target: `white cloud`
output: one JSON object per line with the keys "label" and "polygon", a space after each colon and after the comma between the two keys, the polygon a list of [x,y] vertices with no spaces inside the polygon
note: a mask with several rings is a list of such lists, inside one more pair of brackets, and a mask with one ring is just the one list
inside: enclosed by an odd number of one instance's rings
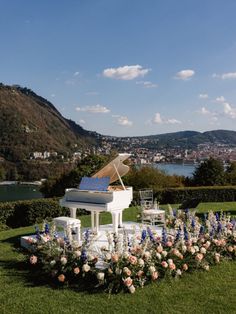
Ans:
{"label": "white cloud", "polygon": [[78,71],[77,71],[72,75],[77,76],[81,73]]}
{"label": "white cloud", "polygon": [[157,88],[158,86],[158,84],[153,83],[150,81],[137,81],[136,84],[141,85],[143,85],[144,88]]}
{"label": "white cloud", "polygon": [[108,68],[103,71],[103,76],[114,79],[123,80],[132,80],[138,77],[142,77],[146,75],[150,70],[151,69],[146,69],[144,68],[140,65],[132,65],[130,66],[126,65],[126,66],[115,68]]}
{"label": "white cloud", "polygon": [[208,94],[199,94],[199,98],[202,99],[208,99]]}
{"label": "white cloud", "polygon": [[133,122],[128,119],[128,117],[124,116],[118,116],[117,123],[118,124],[123,126],[127,126],[129,127],[133,125]]}
{"label": "white cloud", "polygon": [[174,118],[166,119],[162,117],[161,118],[161,114],[157,112],[154,117],[153,119],[153,123],[156,124],[181,124],[182,122]]}
{"label": "white cloud", "polygon": [[215,101],[221,103],[225,102],[227,100],[223,97],[225,96],[220,96],[216,98]]}
{"label": "white cloud", "polygon": [[226,101],[224,104],[223,102],[223,106],[224,114],[228,117],[234,119],[236,119],[236,108],[232,107],[233,106],[228,103]]}
{"label": "white cloud", "polygon": [[161,117],[160,113],[156,113],[154,117],[153,122],[157,124],[162,124],[163,122],[162,118]]}
{"label": "white cloud", "polygon": [[77,107],[76,110],[79,111],[85,112],[96,113],[109,113],[110,111],[111,110],[106,107],[99,104],[90,106],[82,107]]}
{"label": "white cloud", "polygon": [[204,107],[202,107],[199,112],[200,114],[205,115],[210,115],[211,113],[209,110]]}
{"label": "white cloud", "polygon": [[219,78],[223,80],[230,79],[236,79],[236,72],[227,72],[229,73],[217,74],[215,73],[211,76],[214,78]]}
{"label": "white cloud", "polygon": [[180,121],[176,119],[172,118],[173,119],[167,119],[166,122],[168,124],[181,124],[181,121]]}
{"label": "white cloud", "polygon": [[175,78],[177,79],[184,80],[188,80],[192,78],[190,77],[193,77],[195,73],[195,71],[190,69],[185,69],[187,70],[182,70],[176,73],[176,74]]}
{"label": "white cloud", "polygon": [[80,124],[85,124],[86,123],[85,120],[81,119],[79,121]]}

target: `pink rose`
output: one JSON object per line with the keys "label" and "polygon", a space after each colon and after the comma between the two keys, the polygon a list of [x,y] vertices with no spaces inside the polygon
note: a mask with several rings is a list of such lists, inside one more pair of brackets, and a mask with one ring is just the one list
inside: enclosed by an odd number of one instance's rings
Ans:
{"label": "pink rose", "polygon": [[197,253],[197,255],[195,257],[196,260],[200,262],[200,260],[201,262],[204,256],[202,253]]}
{"label": "pink rose", "polygon": [[58,277],[58,281],[60,282],[64,282],[65,280],[65,275],[64,274],[60,274]]}
{"label": "pink rose", "polygon": [[30,257],[30,263],[32,264],[36,264],[37,262],[37,256],[33,255]]}
{"label": "pink rose", "polygon": [[176,269],[176,265],[173,263],[169,264],[170,271],[171,270],[175,270]]}
{"label": "pink rose", "polygon": [[112,254],[111,258],[113,262],[117,263],[119,259],[119,258],[118,254]]}
{"label": "pink rose", "polygon": [[161,265],[163,266],[161,267],[167,268],[168,267],[168,263],[166,261],[162,261]]}
{"label": "pink rose", "polygon": [[124,267],[123,269],[123,273],[127,275],[128,276],[132,275],[131,274],[131,270],[127,267]]}
{"label": "pink rose", "polygon": [[137,264],[137,257],[132,255],[129,257],[129,262],[133,265]]}
{"label": "pink rose", "polygon": [[151,276],[152,276],[152,280],[155,281],[153,280],[157,280],[158,276],[158,272],[156,271],[154,272],[153,272]]}
{"label": "pink rose", "polygon": [[130,287],[131,286],[133,281],[132,280],[130,277],[127,277],[124,281],[124,285],[128,287]]}
{"label": "pink rose", "polygon": [[77,275],[80,273],[80,268],[79,267],[75,267],[74,270],[74,274]]}
{"label": "pink rose", "polygon": [[185,262],[185,265],[184,263],[182,267],[184,271],[187,271],[188,270],[188,266]]}
{"label": "pink rose", "polygon": [[137,273],[138,278],[139,277],[142,277],[144,274],[145,273],[141,270],[140,269]]}
{"label": "pink rose", "polygon": [[166,244],[167,247],[171,247],[173,244],[171,241],[167,241]]}

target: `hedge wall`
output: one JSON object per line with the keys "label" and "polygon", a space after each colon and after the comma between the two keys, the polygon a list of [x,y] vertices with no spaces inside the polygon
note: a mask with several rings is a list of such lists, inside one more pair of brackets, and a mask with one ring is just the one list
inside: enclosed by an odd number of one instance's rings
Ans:
{"label": "hedge wall", "polygon": [[16,227],[20,227],[25,226],[32,225],[36,223],[40,223],[44,220],[51,220],[53,217],[69,215],[69,210],[60,206],[58,199],[38,199],[34,200],[30,200],[10,202],[6,202],[0,203],[0,224],[15,228]]}
{"label": "hedge wall", "polygon": [[[202,202],[225,202],[236,201],[236,186],[221,186],[217,187],[186,187],[180,188],[158,189],[154,189],[154,198],[162,204],[179,204],[189,199],[198,199]],[[139,201],[139,195],[137,191],[134,194],[134,202],[136,205]]]}
{"label": "hedge wall", "polygon": [[[31,225],[42,222],[44,220],[50,220],[54,217],[61,216],[69,216],[69,210],[60,206],[58,197],[53,199],[41,199],[22,201],[0,203],[0,225],[5,225],[11,227],[19,227]],[[236,186],[228,186],[224,187],[198,187],[184,188],[158,189],[154,190],[154,197],[162,204],[180,204],[187,200],[195,198],[202,202],[225,202],[236,201]],[[134,204],[139,204],[139,195],[138,191],[134,191]],[[81,209],[80,214],[88,213]]]}

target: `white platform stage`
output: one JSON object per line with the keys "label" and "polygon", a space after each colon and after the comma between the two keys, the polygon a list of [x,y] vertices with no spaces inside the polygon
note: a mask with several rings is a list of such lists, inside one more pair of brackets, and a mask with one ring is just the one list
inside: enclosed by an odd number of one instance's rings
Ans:
{"label": "white platform stage", "polygon": [[[123,237],[121,236],[125,234],[131,241],[135,237],[138,242],[141,238],[141,234],[143,230],[147,230],[149,226],[152,232],[155,237],[161,236],[162,231],[162,227],[154,225],[150,226],[139,223],[133,222],[123,222],[123,227],[118,229],[118,237]],[[113,224],[108,224],[106,225],[100,225],[99,235],[94,235],[90,232],[90,249],[93,251],[98,251],[102,248],[109,249],[109,234],[112,234],[113,230]],[[36,235],[28,235],[26,236],[22,236],[20,240],[21,246],[28,249],[30,245],[28,239],[31,238],[36,238]],[[86,231],[91,229],[88,228],[82,228],[81,232],[82,234],[82,240]],[[59,237],[64,237],[64,232],[59,232]]]}

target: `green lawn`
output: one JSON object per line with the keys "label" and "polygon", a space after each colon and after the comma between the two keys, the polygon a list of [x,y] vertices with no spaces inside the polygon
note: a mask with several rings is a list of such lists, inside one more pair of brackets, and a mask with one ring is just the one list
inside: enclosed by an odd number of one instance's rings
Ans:
{"label": "green lawn", "polygon": [[[54,289],[47,285],[35,286],[25,263],[24,262],[24,255],[18,250],[19,244],[19,237],[24,234],[32,233],[35,227],[28,227],[4,231],[0,232],[0,313],[98,313],[164,313],[168,314],[177,313],[236,313],[236,262],[225,262],[217,266],[211,268],[209,272],[198,272],[191,274],[186,274],[181,280],[165,281],[147,286],[143,289],[139,288],[134,295],[126,294],[113,295],[109,297],[106,293],[89,294],[85,292],[79,292],[68,289]],[[229,203],[215,204],[199,204],[199,210],[204,211],[211,209],[236,209],[236,203]],[[136,220],[137,212],[137,208],[130,208],[124,211],[124,220]],[[81,216],[80,218],[83,226],[89,226],[90,222],[90,216]],[[110,222],[110,215],[106,213],[101,215],[102,223]]]}

